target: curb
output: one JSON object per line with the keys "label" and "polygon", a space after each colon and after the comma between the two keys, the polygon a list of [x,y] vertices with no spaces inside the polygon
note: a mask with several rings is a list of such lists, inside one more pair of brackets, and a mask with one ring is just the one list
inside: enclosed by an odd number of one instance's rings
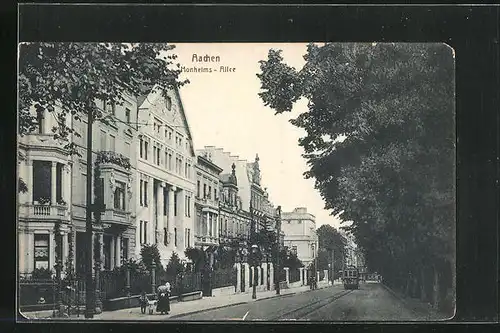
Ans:
{"label": "curb", "polygon": [[[418,316],[422,315],[423,314],[418,312],[420,311],[414,309],[406,300],[406,299],[399,295],[389,287],[387,286],[383,283],[380,284],[403,304],[406,308]],[[431,313],[435,310],[430,309],[431,312],[426,314],[426,316],[430,318],[426,320],[418,320],[421,321],[425,321],[423,322],[430,321],[440,321],[442,320],[437,320],[432,318],[432,316],[438,314],[436,313]]]}
{"label": "curb", "polygon": [[249,303],[250,302],[236,302],[238,303],[233,303],[215,307],[204,309],[193,311],[175,315],[168,318],[177,318],[189,315],[205,312],[213,310],[220,309],[233,306],[241,305]]}
{"label": "curb", "polygon": [[261,301],[273,298],[277,298],[291,296],[292,296],[298,293],[297,292],[293,292],[295,293],[291,293],[282,295],[275,295],[270,297],[260,298],[255,300],[251,300],[242,302],[233,303],[215,307],[204,309],[193,311],[175,315],[168,318],[177,318],[189,315],[196,314],[209,311],[214,310],[240,305]]}
{"label": "curb", "polygon": [[[270,297],[260,298],[255,300],[251,300],[242,302],[233,303],[215,307],[204,309],[193,311],[175,315],[168,318],[178,318],[189,315],[201,313],[224,308],[251,303],[276,298],[281,298],[293,296],[297,294],[311,291],[313,290],[308,289],[307,290],[294,292],[281,295],[274,295]],[[323,289],[332,286],[328,285],[317,289]]]}

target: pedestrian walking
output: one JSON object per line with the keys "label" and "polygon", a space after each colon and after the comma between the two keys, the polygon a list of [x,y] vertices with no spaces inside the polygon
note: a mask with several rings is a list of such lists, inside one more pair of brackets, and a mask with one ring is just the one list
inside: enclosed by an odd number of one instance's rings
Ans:
{"label": "pedestrian walking", "polygon": [[142,315],[146,313],[146,310],[149,304],[149,300],[145,291],[142,291],[140,296],[139,301]]}
{"label": "pedestrian walking", "polygon": [[170,290],[170,283],[167,281],[164,285],[160,285],[158,288],[158,300],[157,307],[156,311],[161,313],[162,314],[169,314],[170,310],[170,301],[169,299],[171,291]]}

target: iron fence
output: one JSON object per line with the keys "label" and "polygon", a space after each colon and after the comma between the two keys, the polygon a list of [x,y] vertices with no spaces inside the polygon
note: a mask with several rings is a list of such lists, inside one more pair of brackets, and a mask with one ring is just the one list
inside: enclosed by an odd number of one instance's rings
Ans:
{"label": "iron fence", "polygon": [[231,286],[236,285],[236,278],[237,270],[234,268],[225,268],[227,269],[222,269],[214,270],[212,273],[212,288],[219,288]]}
{"label": "iron fence", "polygon": [[115,270],[111,271],[103,271],[99,272],[99,287],[101,294],[103,300],[111,299],[126,296],[126,272],[122,270]]}
{"label": "iron fence", "polygon": [[290,269],[289,274],[289,279],[290,283],[293,283],[301,280],[300,274],[300,270],[298,269]]}
{"label": "iron fence", "polygon": [[201,281],[201,272],[189,272],[183,274],[180,280],[181,280],[181,289],[182,293],[187,293],[196,291],[200,291],[202,290]]}
{"label": "iron fence", "polygon": [[286,273],[284,269],[282,269],[284,268],[280,269],[278,275],[280,283],[281,282],[287,281],[286,280]]}
{"label": "iron fence", "polygon": [[44,279],[24,278],[19,279],[19,289],[18,300],[20,307],[29,306],[41,306],[46,307],[51,304],[55,305],[56,302],[57,284],[55,279]]}
{"label": "iron fence", "polygon": [[148,293],[155,292],[157,292],[152,290],[152,278],[150,272],[131,272],[130,275],[130,294],[133,295],[137,295],[144,291],[144,292]]}

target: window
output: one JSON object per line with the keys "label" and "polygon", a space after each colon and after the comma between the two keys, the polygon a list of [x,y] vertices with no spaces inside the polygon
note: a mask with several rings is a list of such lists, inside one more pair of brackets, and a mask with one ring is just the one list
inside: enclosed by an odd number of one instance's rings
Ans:
{"label": "window", "polygon": [[159,135],[160,134],[160,130],[162,125],[160,121],[156,118],[154,120],[154,132]]}
{"label": "window", "polygon": [[116,151],[115,141],[115,137],[114,135],[110,135],[110,150],[114,152]]}
{"label": "window", "polygon": [[188,227],[187,238],[187,247],[190,247],[191,244],[190,243],[191,234],[190,231],[191,231]]}
{"label": "window", "polygon": [[184,170],[184,176],[187,177],[188,177],[188,166],[187,161],[184,166],[185,167]]}
{"label": "window", "polygon": [[167,96],[166,99],[166,106],[168,110],[171,110],[172,105],[172,101],[170,97]]}
{"label": "window", "polygon": [[131,151],[131,146],[129,142],[125,142],[125,149],[124,153],[125,155],[130,157]]}
{"label": "window", "polygon": [[176,248],[177,244],[177,228],[174,228],[174,245]]}
{"label": "window", "polygon": [[140,206],[143,206],[143,195],[144,191],[143,182],[144,182],[141,178],[140,183]]}
{"label": "window", "polygon": [[168,243],[168,237],[167,228],[164,228],[163,233],[164,231],[164,238],[163,236],[164,241],[164,245],[167,245]]}
{"label": "window", "polygon": [[51,196],[51,182],[52,178],[51,171],[51,162],[33,160],[33,200],[37,201],[43,198],[49,200],[50,200]]}
{"label": "window", "polygon": [[185,196],[185,216],[187,217],[191,217],[191,205],[190,196]]}
{"label": "window", "polygon": [[123,238],[122,253],[122,257],[123,261],[128,261],[129,245],[129,239],[127,238]]}
{"label": "window", "polygon": [[175,193],[173,194],[174,202],[174,216],[177,216],[177,194]]}
{"label": "window", "polygon": [[206,198],[207,194],[207,185],[205,184],[203,184],[203,198]]}
{"label": "window", "polygon": [[106,132],[102,130],[100,132],[100,147],[102,151],[105,151],[106,149]]}
{"label": "window", "polygon": [[156,164],[159,165],[161,164],[160,158],[161,148],[157,147],[157,153],[156,160]]}
{"label": "window", "polygon": [[217,194],[217,190],[218,189],[214,188],[214,199],[217,200],[218,199]]}
{"label": "window", "polygon": [[125,118],[127,123],[130,124],[130,122],[131,110],[127,108],[125,110]]}
{"label": "window", "polygon": [[49,261],[49,234],[34,234],[34,268],[43,268],[48,269],[50,268]]}
{"label": "window", "polygon": [[143,149],[144,141],[142,136],[140,136],[140,158],[143,158],[144,154],[143,153]]}
{"label": "window", "polygon": [[188,215],[188,196],[186,195],[184,199],[185,199],[185,213],[184,211],[186,218]]}
{"label": "window", "polygon": [[200,197],[200,182],[198,179],[197,184],[197,197]]}
{"label": "window", "polygon": [[117,181],[116,183],[116,187],[114,193],[114,208],[116,209],[125,210],[125,183]]}
{"label": "window", "polygon": [[147,221],[142,221],[141,219],[140,224],[140,230],[139,228],[140,234],[140,244],[145,244],[147,241]]}
{"label": "window", "polygon": [[148,182],[146,181],[144,181],[144,198],[143,202],[145,207],[148,207]]}
{"label": "window", "polygon": [[37,118],[38,132],[39,134],[43,134],[45,130],[44,125],[44,110],[40,110],[42,111],[37,111]]}
{"label": "window", "polygon": [[208,198],[211,199],[212,188],[210,185],[208,188]]}
{"label": "window", "polygon": [[144,157],[147,161],[148,159],[148,143],[149,142],[145,141],[144,153]]}
{"label": "window", "polygon": [[98,187],[99,191],[97,195],[97,203],[100,204],[104,204],[104,178],[101,177],[99,180],[99,182],[100,182]]}

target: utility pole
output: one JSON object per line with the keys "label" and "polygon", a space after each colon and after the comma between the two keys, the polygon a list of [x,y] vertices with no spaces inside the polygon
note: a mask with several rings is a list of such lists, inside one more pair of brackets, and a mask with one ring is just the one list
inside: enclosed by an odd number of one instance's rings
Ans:
{"label": "utility pole", "polygon": [[93,115],[94,110],[91,108],[88,113],[87,134],[87,163],[86,170],[87,168],[86,185],[86,238],[87,242],[86,251],[86,261],[85,265],[86,275],[86,299],[85,318],[93,318],[94,313],[95,301],[94,297],[95,295],[92,272],[93,247],[92,208],[92,165],[93,167],[92,158],[92,133],[93,135],[92,127],[94,118]]}
{"label": "utility pole", "polygon": [[281,206],[277,207],[278,214],[276,226],[277,237],[276,238],[276,250],[277,248],[276,255],[276,264],[274,277],[275,281],[275,286],[277,296],[278,295],[280,295],[280,279],[279,275],[280,269],[280,250],[281,242],[280,244],[281,224]]}
{"label": "utility pole", "polygon": [[334,264],[334,249],[332,246],[331,253],[331,268],[330,277],[331,275],[332,287],[334,283],[334,271],[335,273]]}
{"label": "utility pole", "polygon": [[252,202],[250,202],[251,224],[251,250],[250,252],[251,262],[253,269],[253,274],[252,279],[253,277],[252,290],[252,299],[256,299],[256,274],[257,270],[256,263],[256,251],[255,247],[257,246],[255,243],[256,234],[255,225]]}

